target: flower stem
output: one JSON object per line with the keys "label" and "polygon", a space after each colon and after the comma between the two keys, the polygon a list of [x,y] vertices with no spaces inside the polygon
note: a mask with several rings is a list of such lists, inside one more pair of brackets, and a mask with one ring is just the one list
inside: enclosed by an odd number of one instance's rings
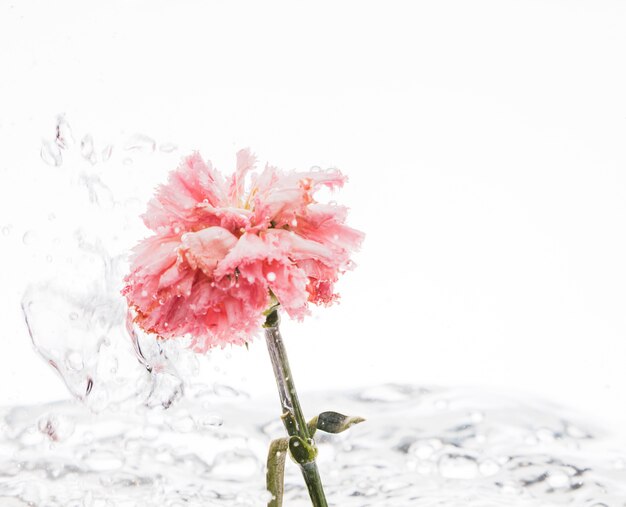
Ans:
{"label": "flower stem", "polygon": [[287,431],[291,438],[289,446],[293,457],[298,463],[307,486],[312,503],[314,507],[327,507],[327,504],[315,458],[317,450],[309,432],[307,424],[300,404],[290,368],[286,351],[279,329],[280,318],[278,312],[278,306],[275,306],[268,312],[264,326],[266,341],[274,372],[279,393],[281,405],[283,410],[282,419]]}

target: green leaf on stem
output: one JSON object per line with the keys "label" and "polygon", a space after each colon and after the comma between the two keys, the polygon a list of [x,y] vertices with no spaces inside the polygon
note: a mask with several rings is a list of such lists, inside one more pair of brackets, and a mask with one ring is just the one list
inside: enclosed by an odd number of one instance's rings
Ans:
{"label": "green leaf on stem", "polygon": [[268,503],[268,507],[282,507],[284,491],[284,473],[286,456],[289,445],[289,439],[285,437],[271,441],[268,453],[266,481],[267,490],[271,493],[272,497]]}
{"label": "green leaf on stem", "polygon": [[312,423],[318,429],[327,433],[337,434],[342,432],[354,425],[365,421],[364,418],[356,416],[347,416],[336,412],[328,411],[320,414],[309,422],[309,429],[310,431]]}
{"label": "green leaf on stem", "polygon": [[297,435],[289,437],[289,449],[292,457],[300,466],[314,461],[317,456],[317,449],[314,443],[310,438],[308,441]]}

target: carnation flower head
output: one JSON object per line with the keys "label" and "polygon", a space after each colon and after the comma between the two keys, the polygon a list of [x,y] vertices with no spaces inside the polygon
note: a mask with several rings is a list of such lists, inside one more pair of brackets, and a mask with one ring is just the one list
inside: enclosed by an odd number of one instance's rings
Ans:
{"label": "carnation flower head", "polygon": [[309,312],[308,304],[329,304],[338,299],[333,287],[339,275],[354,266],[349,256],[360,246],[364,234],[344,224],[348,210],[342,205],[318,203],[315,199],[315,192],[324,186],[333,189],[342,186],[346,180],[339,170],[295,172],[285,172],[268,165],[259,173],[254,172],[255,158],[248,149],[237,152],[237,170],[227,179],[195,153],[185,158],[149,203],[142,221],[155,233],[135,246],[123,292],[132,311],[131,316],[140,327],[163,338],[190,336],[193,350],[203,352],[214,346],[246,343],[259,330],[264,318],[263,313],[275,298],[291,317],[301,319]]}

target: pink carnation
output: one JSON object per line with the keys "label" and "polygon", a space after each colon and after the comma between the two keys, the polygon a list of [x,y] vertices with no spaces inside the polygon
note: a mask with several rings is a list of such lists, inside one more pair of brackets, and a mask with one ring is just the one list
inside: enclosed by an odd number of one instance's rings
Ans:
{"label": "pink carnation", "polygon": [[216,345],[240,344],[249,340],[259,329],[273,293],[288,314],[298,320],[308,313],[308,303],[328,304],[338,299],[333,287],[339,274],[352,267],[350,255],[361,243],[364,234],[345,225],[347,209],[341,205],[317,203],[313,198],[319,187],[338,188],[347,180],[338,170],[298,172],[284,172],[268,165],[261,173],[247,174],[254,168],[255,158],[247,149],[237,153],[237,169],[227,180],[196,153],[184,159],[179,167],[169,175],[168,183],[159,187],[142,220],[156,234],[143,240],[134,250],[130,274],[126,277],[123,292],[133,312],[133,318],[142,328],[163,338],[190,335],[193,349],[203,352]]}

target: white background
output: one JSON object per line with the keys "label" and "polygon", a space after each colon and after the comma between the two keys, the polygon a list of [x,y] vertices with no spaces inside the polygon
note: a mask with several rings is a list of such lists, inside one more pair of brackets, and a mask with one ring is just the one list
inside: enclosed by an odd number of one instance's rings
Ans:
{"label": "white background", "polygon": [[[195,148],[229,172],[237,149],[249,145],[261,159],[288,169],[337,166],[350,176],[349,186],[334,198],[351,207],[350,224],[368,233],[356,269],[341,281],[342,303],[301,323],[286,323],[284,331],[300,390],[333,389],[395,381],[424,385],[464,385],[529,393],[576,407],[602,420],[626,420],[626,240],[626,3],[605,1],[381,2],[134,2],[2,1],[0,7],[0,225],[7,232],[0,237],[0,403],[31,403],[67,396],[62,384],[33,351],[18,306],[26,280],[35,278],[34,258],[42,255],[22,245],[25,231],[46,228],[49,215],[82,214],[47,186],[55,177],[38,157],[42,138],[49,137],[56,115],[63,112],[76,131],[104,140],[138,132],[179,145],[182,151]],[[272,377],[261,339],[248,352],[234,349],[226,367],[253,392],[273,390]],[[155,176],[145,173],[146,189],[153,187]]]}

